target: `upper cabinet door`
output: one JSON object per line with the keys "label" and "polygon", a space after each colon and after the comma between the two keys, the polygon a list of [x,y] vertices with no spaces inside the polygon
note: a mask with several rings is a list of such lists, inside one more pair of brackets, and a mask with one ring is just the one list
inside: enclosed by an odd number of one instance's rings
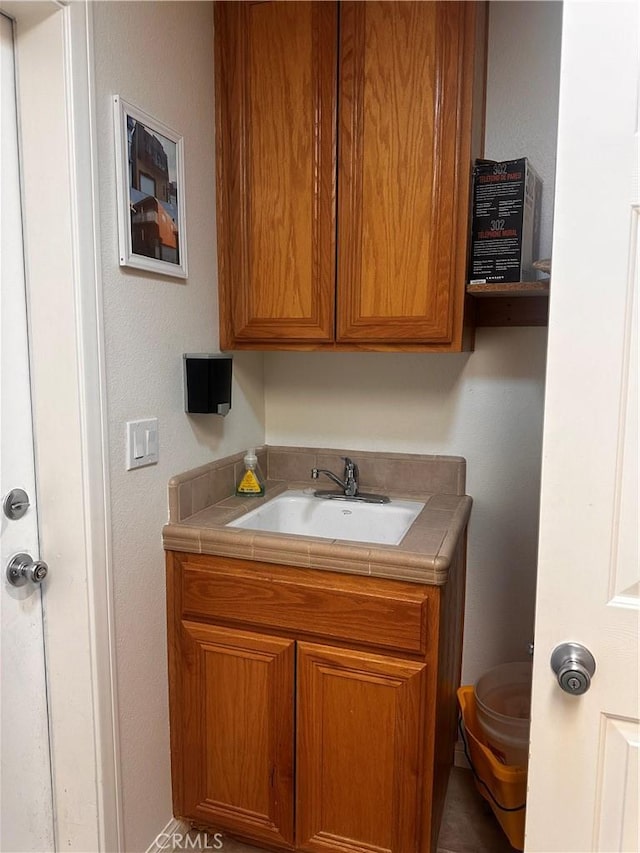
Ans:
{"label": "upper cabinet door", "polygon": [[477,7],[483,4],[448,2],[342,2],[341,9],[339,74],[338,257],[338,285],[337,342],[382,342],[443,344],[443,350],[461,347],[471,164],[471,130]]}
{"label": "upper cabinet door", "polygon": [[238,343],[290,341],[318,343],[334,340],[335,288],[335,167],[337,43],[337,5],[331,2],[246,2],[215,4],[216,39],[217,171],[221,347],[229,348]]}

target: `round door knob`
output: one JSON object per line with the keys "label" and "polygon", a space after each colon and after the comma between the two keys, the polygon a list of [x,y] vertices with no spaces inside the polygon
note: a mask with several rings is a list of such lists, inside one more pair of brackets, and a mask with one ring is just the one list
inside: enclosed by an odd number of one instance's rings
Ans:
{"label": "round door knob", "polygon": [[589,650],[577,643],[564,643],[555,648],[551,657],[551,667],[557,677],[560,687],[566,692],[573,695],[581,695],[589,689],[596,667],[595,660]]}
{"label": "round door knob", "polygon": [[38,584],[43,582],[48,573],[48,566],[44,561],[38,560],[34,561],[28,553],[18,553],[8,562],[6,573],[7,579],[10,584],[17,587],[21,587],[30,581]]}

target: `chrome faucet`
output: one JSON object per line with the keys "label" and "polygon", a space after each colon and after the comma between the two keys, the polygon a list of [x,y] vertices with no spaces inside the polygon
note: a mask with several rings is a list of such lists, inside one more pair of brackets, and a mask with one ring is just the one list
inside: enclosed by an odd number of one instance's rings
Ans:
{"label": "chrome faucet", "polygon": [[332,472],[325,469],[312,468],[311,475],[313,479],[318,479],[320,474],[324,474],[343,490],[346,497],[355,497],[358,493],[358,478],[359,474],[358,467],[349,457],[344,457],[345,466],[344,473],[344,481]]}

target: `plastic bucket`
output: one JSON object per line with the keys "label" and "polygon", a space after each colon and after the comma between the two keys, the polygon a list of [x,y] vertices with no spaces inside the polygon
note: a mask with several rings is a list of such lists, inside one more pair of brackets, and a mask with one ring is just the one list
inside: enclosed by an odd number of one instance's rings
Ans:
{"label": "plastic bucket", "polygon": [[485,741],[477,720],[477,704],[473,685],[459,687],[457,694],[463,720],[470,761],[474,769],[474,780],[478,791],[490,806],[512,846],[522,852],[524,845],[525,808],[527,781],[527,770],[523,767],[505,765],[500,763]]}
{"label": "plastic bucket", "polygon": [[488,671],[476,682],[475,689],[478,722],[487,743],[499,759],[507,765],[526,767],[528,760],[531,694],[532,666],[531,662],[518,662],[500,665]]}

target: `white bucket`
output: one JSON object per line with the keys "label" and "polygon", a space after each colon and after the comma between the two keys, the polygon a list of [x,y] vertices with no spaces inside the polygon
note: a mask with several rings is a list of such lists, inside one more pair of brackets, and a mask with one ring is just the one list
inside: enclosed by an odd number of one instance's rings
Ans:
{"label": "white bucket", "polygon": [[531,694],[532,662],[518,662],[500,665],[486,672],[476,683],[475,690],[478,722],[489,746],[499,759],[508,765],[526,767],[528,760]]}

